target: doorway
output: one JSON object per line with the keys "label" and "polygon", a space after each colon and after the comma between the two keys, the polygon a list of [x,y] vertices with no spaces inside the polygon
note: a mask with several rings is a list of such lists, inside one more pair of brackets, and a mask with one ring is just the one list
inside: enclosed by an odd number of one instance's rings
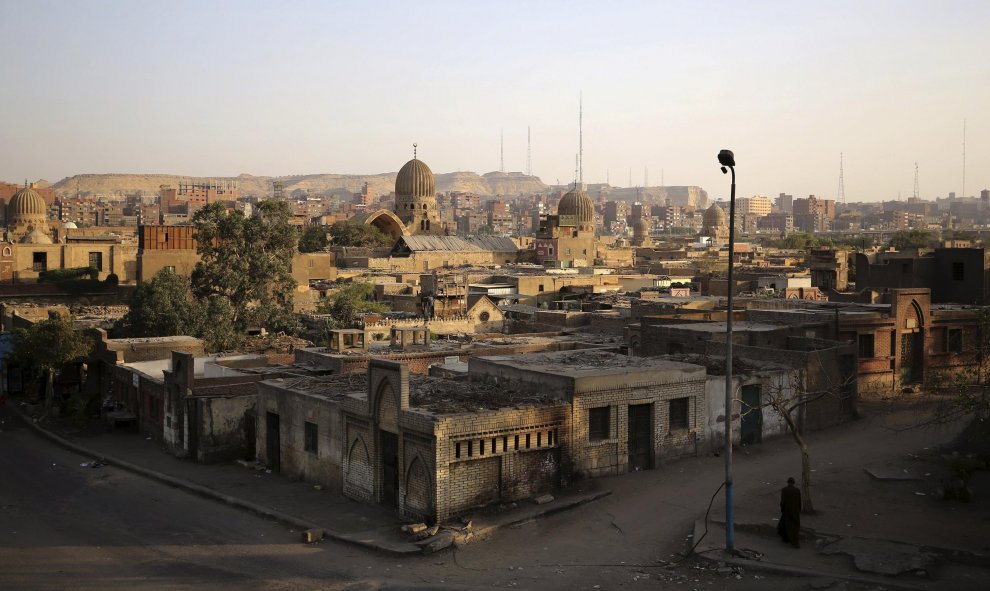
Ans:
{"label": "doorway", "polygon": [[387,431],[380,431],[381,452],[383,473],[382,482],[382,503],[391,506],[398,506],[399,471],[398,454],[398,435]]}
{"label": "doorway", "polygon": [[277,413],[268,412],[266,415],[266,455],[269,469],[274,473],[278,473],[280,469],[280,417]]}
{"label": "doorway", "polygon": [[741,410],[742,414],[740,436],[740,443],[744,445],[758,443],[762,442],[762,411],[760,385],[743,385],[741,392]]}
{"label": "doorway", "polygon": [[924,333],[920,332],[909,332],[901,334],[901,369],[900,374],[901,382],[905,384],[917,383],[921,381],[922,376],[920,355],[923,349],[920,336]]}
{"label": "doorway", "polygon": [[653,434],[653,404],[628,405],[628,436],[629,470],[632,471],[649,469],[653,468],[654,439]]}

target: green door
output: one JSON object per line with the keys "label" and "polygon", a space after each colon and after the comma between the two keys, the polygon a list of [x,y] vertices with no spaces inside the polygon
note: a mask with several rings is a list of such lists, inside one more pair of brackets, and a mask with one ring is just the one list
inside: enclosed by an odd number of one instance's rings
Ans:
{"label": "green door", "polygon": [[761,442],[762,428],[762,412],[760,385],[744,385],[742,388],[741,414],[742,412],[741,423],[740,441],[742,445],[757,443]]}

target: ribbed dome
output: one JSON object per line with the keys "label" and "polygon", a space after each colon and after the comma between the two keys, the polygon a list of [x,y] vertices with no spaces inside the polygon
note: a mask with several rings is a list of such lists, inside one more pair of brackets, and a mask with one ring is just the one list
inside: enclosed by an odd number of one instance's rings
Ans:
{"label": "ribbed dome", "polygon": [[11,198],[8,204],[7,215],[9,219],[16,217],[29,216],[46,216],[47,207],[43,199],[37,192],[30,188],[26,187],[17,191]]}
{"label": "ribbed dome", "polygon": [[703,221],[705,225],[711,227],[726,226],[728,225],[727,216],[724,210],[716,204],[712,204],[705,212],[703,216]]}
{"label": "ribbed dome", "polygon": [[422,161],[415,158],[406,163],[397,174],[395,185],[395,193],[400,196],[429,197],[435,196],[435,178],[429,167]]}
{"label": "ribbed dome", "polygon": [[579,223],[586,224],[594,222],[594,216],[595,212],[593,203],[590,197],[585,191],[575,188],[570,191],[563,196],[558,203],[557,212],[559,216],[576,216]]}

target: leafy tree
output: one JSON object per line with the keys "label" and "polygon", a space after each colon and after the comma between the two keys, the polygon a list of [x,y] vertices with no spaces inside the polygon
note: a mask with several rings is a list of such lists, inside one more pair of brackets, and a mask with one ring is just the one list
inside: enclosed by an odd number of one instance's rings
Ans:
{"label": "leafy tree", "polygon": [[351,220],[334,222],[330,229],[332,245],[350,247],[384,247],[391,246],[393,242],[389,236],[383,233],[376,227],[368,224],[364,224]]}
{"label": "leafy tree", "polygon": [[234,323],[234,312],[229,300],[221,296],[213,296],[208,299],[203,306],[203,316],[208,320],[202,324],[199,335],[204,341],[205,348],[209,351],[229,351],[237,348],[243,340],[244,332],[236,327]]}
{"label": "leafy tree", "polygon": [[296,326],[293,311],[293,296],[296,283],[291,273],[292,259],[296,251],[297,232],[289,225],[290,210],[286,202],[269,200],[258,203],[258,214],[247,218],[239,211],[228,211],[222,202],[209,204],[197,212],[193,219],[197,249],[201,259],[194,269],[191,282],[193,295],[210,303],[214,297],[222,297],[228,301],[232,326],[240,332],[251,325],[264,326],[271,330],[291,330]]}
{"label": "leafy tree", "polygon": [[304,253],[308,253],[322,251],[329,243],[325,230],[323,226],[310,225],[305,227],[299,239],[298,248],[299,252]]}
{"label": "leafy tree", "polygon": [[93,342],[74,327],[73,319],[68,316],[53,318],[39,322],[26,329],[16,329],[13,333],[13,348],[7,359],[8,365],[20,367],[24,376],[33,381],[43,377],[46,384],[46,408],[50,408],[55,372],[61,370],[71,362],[87,357],[93,349]]}
{"label": "leafy tree", "polygon": [[[203,324],[204,316],[204,307],[197,301],[192,298],[189,281],[185,278],[168,269],[163,269],[156,274],[151,281],[138,285],[129,301],[129,310],[117,326],[126,335],[136,337],[172,336],[177,335],[198,335]],[[216,318],[211,318],[211,322],[217,322]]]}
{"label": "leafy tree", "polygon": [[931,231],[924,229],[912,229],[912,230],[896,232],[891,238],[888,244],[892,247],[899,251],[910,249],[914,249],[927,248],[933,240],[933,236]]}
{"label": "leafy tree", "polygon": [[374,285],[368,282],[358,281],[344,286],[318,306],[318,313],[331,315],[328,323],[328,328],[352,326],[357,315],[363,313],[379,313],[389,311],[389,307],[382,303],[374,301]]}

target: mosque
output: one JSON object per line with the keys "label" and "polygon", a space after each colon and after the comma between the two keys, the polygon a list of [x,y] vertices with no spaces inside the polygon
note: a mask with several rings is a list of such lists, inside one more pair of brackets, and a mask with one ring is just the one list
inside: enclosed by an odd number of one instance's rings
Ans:
{"label": "mosque", "polygon": [[575,184],[574,188],[562,196],[557,205],[557,214],[549,216],[542,222],[535,241],[536,258],[539,264],[552,267],[583,267],[593,265],[596,257],[597,238],[594,203],[582,185]]}
{"label": "mosque", "polygon": [[436,186],[435,177],[430,168],[422,161],[417,158],[414,151],[414,158],[406,163],[398,172],[395,183],[395,206],[393,211],[382,209],[360,215],[354,220],[374,226],[394,240],[411,235],[445,235],[449,233],[446,225],[442,223],[436,199]]}
{"label": "mosque", "polygon": [[[136,277],[136,246],[121,244],[119,239],[67,239],[57,242],[55,230],[47,217],[47,207],[43,198],[27,183],[10,198],[7,205],[6,218],[7,225],[4,240],[0,242],[0,281],[36,281],[42,272],[57,269],[80,268],[91,267],[96,269],[100,280],[114,273],[121,283],[134,281]],[[66,224],[65,229],[75,226]]]}

